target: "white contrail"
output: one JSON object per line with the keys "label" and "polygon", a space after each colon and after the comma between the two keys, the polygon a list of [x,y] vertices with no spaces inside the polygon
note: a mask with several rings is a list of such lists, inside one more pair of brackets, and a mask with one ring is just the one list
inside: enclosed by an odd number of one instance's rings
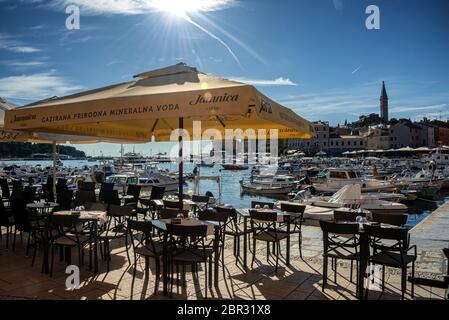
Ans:
{"label": "white contrail", "polygon": [[357,73],[361,68],[361,66],[359,66],[359,67],[355,69],[352,73],[353,74]]}
{"label": "white contrail", "polygon": [[181,17],[185,19],[185,20],[193,25],[217,41],[224,46],[231,55],[241,68],[243,68],[238,58],[227,43],[219,37],[213,33],[197,23],[190,18],[187,14],[183,14]]}

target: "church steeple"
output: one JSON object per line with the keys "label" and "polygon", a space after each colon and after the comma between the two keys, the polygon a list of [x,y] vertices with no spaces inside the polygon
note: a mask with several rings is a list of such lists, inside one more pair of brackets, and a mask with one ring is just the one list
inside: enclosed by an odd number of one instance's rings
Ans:
{"label": "church steeple", "polygon": [[382,85],[382,89],[380,99],[380,116],[383,122],[386,123],[389,121],[388,108],[388,97],[385,85],[385,83],[383,80]]}

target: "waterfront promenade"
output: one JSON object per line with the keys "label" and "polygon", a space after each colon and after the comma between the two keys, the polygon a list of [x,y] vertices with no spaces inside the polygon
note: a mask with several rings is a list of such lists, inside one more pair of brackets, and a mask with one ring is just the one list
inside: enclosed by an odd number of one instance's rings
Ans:
{"label": "waterfront promenade", "polygon": [[[218,286],[210,290],[207,298],[218,299],[245,299],[258,300],[271,299],[280,300],[284,299],[305,300],[355,300],[355,284],[350,281],[349,263],[340,262],[338,268],[338,283],[333,282],[333,271],[329,272],[329,282],[325,293],[321,289],[322,265],[322,245],[321,230],[317,227],[305,226],[303,238],[303,259],[299,258],[297,242],[293,240],[291,266],[287,267],[282,263],[277,275],[274,270],[274,260],[266,261],[264,246],[258,248],[257,259],[253,269],[245,271],[240,264],[236,264],[232,251],[232,241],[226,242],[225,257],[226,264],[224,271],[220,265],[220,280]],[[106,272],[106,265],[100,264],[100,274],[92,274],[85,265],[81,270],[81,285],[79,290],[69,291],[65,289],[65,265],[55,260],[55,269],[53,277],[40,273],[41,254],[39,253],[35,268],[31,268],[31,257],[25,257],[24,246],[19,241],[15,252],[5,249],[3,241],[0,251],[0,299],[121,299],[168,299],[162,296],[162,286],[157,296],[153,294],[153,275],[145,279],[143,271],[143,260],[137,265],[135,281],[133,281],[133,267],[129,265],[124,248],[124,241],[112,243],[112,259],[110,271]],[[449,201],[412,230],[412,243],[417,244],[419,254],[416,277],[440,278],[446,267],[441,251],[443,247],[448,246]],[[400,300],[400,271],[386,268],[386,288],[384,292],[374,289],[370,291],[369,299]],[[187,272],[187,286],[174,293],[173,299],[201,299],[205,297],[203,271],[198,277]],[[443,299],[445,290],[415,286],[415,299]],[[154,265],[150,264],[150,269],[154,271]],[[405,299],[411,299],[408,292]]]}

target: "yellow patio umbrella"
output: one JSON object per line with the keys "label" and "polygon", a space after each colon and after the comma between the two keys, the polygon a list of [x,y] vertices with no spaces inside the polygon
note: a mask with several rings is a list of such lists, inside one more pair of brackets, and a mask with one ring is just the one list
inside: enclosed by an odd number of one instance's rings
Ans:
{"label": "yellow patio umbrella", "polygon": [[[262,129],[277,129],[279,139],[296,138],[310,138],[314,136],[314,126],[288,108],[284,107],[268,98],[251,85],[205,74],[183,63],[172,66],[136,75],[136,80],[46,101],[6,111],[5,128],[12,130],[82,135],[138,141],[149,141],[153,135],[156,141],[169,141],[173,130],[178,129],[192,130],[194,121],[201,121],[201,132],[210,129],[216,129],[225,137],[225,129],[257,130]],[[182,161],[180,161],[180,202],[182,197]],[[182,138],[180,133],[178,140],[180,144],[180,158],[182,159]],[[198,140],[202,137],[191,137]]]}
{"label": "yellow patio umbrella", "polygon": [[48,144],[52,144],[52,156],[53,164],[52,168],[53,186],[53,191],[56,195],[56,155],[57,151],[56,148],[57,144],[63,144],[67,143],[76,144],[86,144],[103,142],[124,144],[129,143],[133,143],[135,142],[125,140],[106,138],[99,139],[98,137],[92,137],[71,135],[48,133],[39,133],[26,131],[12,130],[5,130],[4,123],[5,111],[14,109],[18,107],[2,98],[0,98],[0,143],[15,142],[24,142]]}

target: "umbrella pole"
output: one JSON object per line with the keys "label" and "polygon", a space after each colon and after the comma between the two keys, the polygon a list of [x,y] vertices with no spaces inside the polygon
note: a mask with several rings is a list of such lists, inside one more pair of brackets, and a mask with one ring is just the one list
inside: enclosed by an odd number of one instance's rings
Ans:
{"label": "umbrella pole", "polygon": [[178,140],[179,138],[179,208],[182,212],[183,208],[183,136],[184,122],[184,118],[180,117],[182,118],[179,118],[179,135]]}
{"label": "umbrella pole", "polygon": [[55,200],[56,198],[56,156],[57,150],[56,145],[56,141],[53,141],[52,146],[52,155],[53,161],[52,176],[53,182],[52,180],[52,184],[53,196]]}

